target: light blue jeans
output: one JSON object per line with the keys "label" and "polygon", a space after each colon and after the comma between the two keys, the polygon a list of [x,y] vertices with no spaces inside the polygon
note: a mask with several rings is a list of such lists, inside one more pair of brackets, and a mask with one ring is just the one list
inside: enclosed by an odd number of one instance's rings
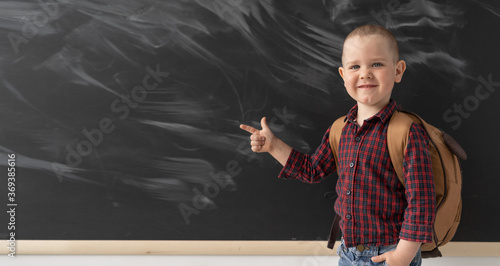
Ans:
{"label": "light blue jeans", "polygon": [[[385,253],[396,249],[397,245],[393,245],[378,247],[370,247],[362,252],[358,251],[356,247],[347,248],[344,244],[343,238],[341,244],[337,250],[337,253],[340,257],[339,262],[339,266],[369,266],[376,265],[391,266],[384,262],[378,263],[372,262],[371,258]],[[422,262],[421,251],[419,250],[414,258],[410,264],[410,266],[421,266]]]}

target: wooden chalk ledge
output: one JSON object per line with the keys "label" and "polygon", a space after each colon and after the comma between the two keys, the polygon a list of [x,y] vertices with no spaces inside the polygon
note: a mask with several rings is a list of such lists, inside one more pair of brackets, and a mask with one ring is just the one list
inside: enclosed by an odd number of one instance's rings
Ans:
{"label": "wooden chalk ledge", "polygon": [[[15,245],[16,256],[27,254],[34,255],[44,254],[49,255],[145,255],[149,254],[160,255],[297,255],[301,256],[314,255],[336,255],[334,251],[326,248],[326,241],[169,241],[143,241],[87,240],[16,240]],[[494,256],[500,257],[500,242],[452,242],[440,248],[444,257],[454,257],[475,256],[479,257]],[[8,248],[2,248],[0,254],[8,254],[11,243],[7,240],[1,240],[1,245]],[[335,247],[339,247],[338,241]]]}

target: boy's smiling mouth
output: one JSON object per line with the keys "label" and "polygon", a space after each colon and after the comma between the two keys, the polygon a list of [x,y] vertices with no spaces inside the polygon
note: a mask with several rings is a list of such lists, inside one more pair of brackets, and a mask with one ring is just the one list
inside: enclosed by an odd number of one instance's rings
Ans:
{"label": "boy's smiling mouth", "polygon": [[370,89],[376,87],[377,87],[377,85],[371,84],[362,84],[364,85],[359,85],[358,88],[363,89]]}

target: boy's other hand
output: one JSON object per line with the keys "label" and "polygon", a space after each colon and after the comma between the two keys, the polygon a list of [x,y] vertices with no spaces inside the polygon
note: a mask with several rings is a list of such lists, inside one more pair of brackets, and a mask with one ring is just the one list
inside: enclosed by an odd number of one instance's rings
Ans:
{"label": "boy's other hand", "polygon": [[415,256],[419,249],[422,243],[400,239],[398,244],[396,250],[385,253],[371,258],[373,262],[381,263],[381,262],[385,261],[387,265],[392,266],[408,266],[411,262]]}
{"label": "boy's other hand", "polygon": [[252,151],[260,153],[261,152],[267,152],[271,153],[274,144],[275,138],[273,133],[267,124],[266,118],[264,116],[261,120],[261,125],[262,129],[260,130],[248,125],[240,124],[240,128],[252,134],[250,137],[251,141],[251,147]]}
{"label": "boy's other hand", "polygon": [[407,266],[410,264],[411,260],[408,262],[405,260],[399,257],[395,251],[391,251],[389,252],[388,252],[378,256],[372,257],[372,261],[377,263],[381,263],[385,261],[387,265],[392,266]]}

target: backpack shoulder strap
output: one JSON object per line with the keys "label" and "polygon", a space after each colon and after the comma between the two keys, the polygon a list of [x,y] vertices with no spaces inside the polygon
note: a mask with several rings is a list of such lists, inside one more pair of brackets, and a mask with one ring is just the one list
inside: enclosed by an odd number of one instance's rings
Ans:
{"label": "backpack shoulder strap", "polygon": [[[338,171],[338,148],[342,131],[346,123],[346,115],[337,119],[332,125],[330,129],[329,140],[330,148],[331,148],[335,163],[337,169]],[[328,248],[333,249],[337,238],[337,236],[340,230],[339,222],[340,220],[340,216],[336,214],[334,219],[328,240],[327,245]]]}
{"label": "backpack shoulder strap", "polygon": [[404,113],[397,111],[395,111],[390,120],[389,125],[387,131],[387,144],[389,155],[396,173],[403,186],[405,186],[404,178],[403,173],[403,169],[404,153],[407,145],[409,134],[410,129],[412,124],[414,120]]}
{"label": "backpack shoulder strap", "polygon": [[338,148],[342,131],[346,123],[346,116],[341,116],[343,117],[338,118],[332,125],[330,129],[329,141],[333,156],[338,170]]}

